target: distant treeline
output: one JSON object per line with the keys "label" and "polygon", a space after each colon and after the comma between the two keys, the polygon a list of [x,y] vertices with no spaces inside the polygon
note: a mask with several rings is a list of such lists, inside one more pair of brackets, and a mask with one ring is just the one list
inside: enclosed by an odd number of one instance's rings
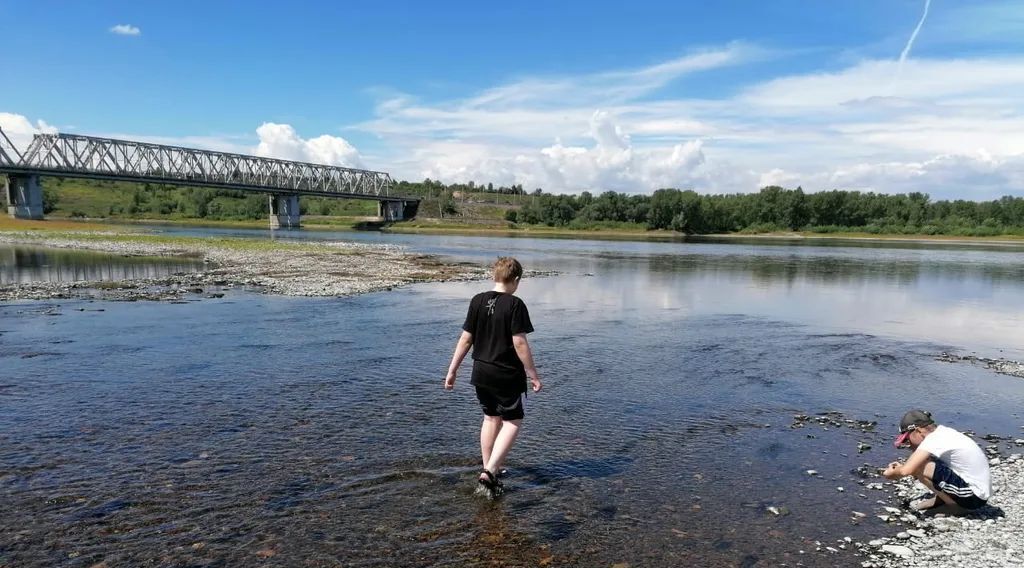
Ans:
{"label": "distant treeline", "polygon": [[[428,179],[421,182],[397,181],[390,194],[421,198],[419,217],[482,217],[525,225],[543,225],[571,228],[613,227],[670,230],[692,234],[802,230],[816,232],[863,232],[879,234],[934,234],[988,236],[1003,234],[1024,234],[1024,198],[1007,196],[995,201],[932,201],[926,193],[892,195],[836,190],[806,194],[801,190],[770,186],[752,194],[701,195],[691,190],[661,189],[648,196],[610,192],[598,194],[550,195],[537,188],[528,193],[521,185],[448,184]],[[240,191],[53,178],[44,178],[44,212],[75,217],[266,219],[269,213],[267,195]],[[377,204],[373,201],[302,197],[299,204],[303,215],[348,216],[376,215]]]}
{"label": "distant treeline", "polygon": [[691,234],[803,230],[817,232],[864,232],[880,234],[937,234],[990,236],[1002,234],[1024,234],[1024,198],[1006,196],[996,201],[978,202],[963,200],[932,202],[927,194],[917,193],[890,195],[837,190],[806,194],[799,188],[791,190],[771,185],[754,194],[702,195],[690,190],[662,189],[651,195],[632,195],[608,192],[595,196],[586,191],[578,196],[541,194],[527,199],[519,210],[508,210],[505,219],[518,223],[584,228],[609,222],[641,224],[651,229],[665,229]]}

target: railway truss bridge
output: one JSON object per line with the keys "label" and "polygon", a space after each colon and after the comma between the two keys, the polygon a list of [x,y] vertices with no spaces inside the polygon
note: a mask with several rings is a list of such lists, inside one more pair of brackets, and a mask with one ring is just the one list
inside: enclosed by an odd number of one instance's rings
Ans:
{"label": "railway truss bridge", "polygon": [[378,202],[378,214],[387,222],[415,217],[419,202],[417,198],[391,195],[393,181],[388,173],[172,146],[69,134],[35,134],[27,149],[20,152],[0,129],[0,175],[6,174],[6,183],[0,178],[10,215],[17,218],[43,219],[43,199],[40,178],[44,176],[164,184],[257,192],[269,195],[270,222],[272,227],[299,227],[300,221],[299,196],[373,200]]}

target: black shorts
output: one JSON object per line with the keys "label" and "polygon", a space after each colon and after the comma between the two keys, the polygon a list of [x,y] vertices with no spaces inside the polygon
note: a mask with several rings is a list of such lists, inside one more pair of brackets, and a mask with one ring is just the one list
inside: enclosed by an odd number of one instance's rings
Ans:
{"label": "black shorts", "polygon": [[507,394],[480,387],[476,387],[476,394],[482,410],[485,415],[490,416],[498,416],[505,420],[519,420],[524,418],[524,412],[525,398],[522,393]]}
{"label": "black shorts", "polygon": [[972,510],[984,506],[986,502],[975,495],[969,484],[965,481],[946,464],[938,459],[931,459],[935,466],[932,481],[935,488],[949,495],[957,504],[965,509]]}

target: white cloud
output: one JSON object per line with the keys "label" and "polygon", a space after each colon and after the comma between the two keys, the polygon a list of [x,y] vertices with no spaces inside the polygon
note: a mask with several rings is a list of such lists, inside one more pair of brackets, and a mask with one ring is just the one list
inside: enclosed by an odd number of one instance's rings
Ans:
{"label": "white cloud", "polygon": [[138,27],[126,24],[120,24],[112,26],[109,30],[110,32],[117,35],[133,36],[137,36],[141,35],[141,31]]}
{"label": "white cloud", "polygon": [[1024,188],[1024,155],[996,158],[986,152],[971,154],[943,154],[921,161],[866,162],[844,165],[823,171],[804,173],[775,169],[760,175],[759,186],[771,185],[811,187],[816,190],[831,189],[853,189],[886,193],[907,193],[916,191],[929,194],[933,199],[959,199],[992,200],[1008,194],[1022,195],[1021,191],[1012,188]]}
{"label": "white cloud", "polygon": [[484,144],[427,143],[427,149],[421,149],[418,156],[429,161],[421,177],[463,182],[473,180],[508,184],[521,183],[527,188],[540,187],[572,192],[613,190],[631,191],[640,186],[654,188],[692,185],[706,174],[701,170],[705,160],[700,139],[668,147],[645,150],[636,149],[612,116],[601,110],[592,114],[587,135],[590,145],[567,145],[559,141],[542,149],[503,156]]}
{"label": "white cloud", "polygon": [[0,112],[0,128],[15,146],[19,153],[23,153],[31,142],[32,136],[38,133],[53,133],[58,132],[56,128],[42,120],[37,120],[34,124],[26,117],[22,115],[5,112]]}
{"label": "white cloud", "polygon": [[127,24],[119,24],[109,29],[110,33],[120,36],[138,36],[142,35],[142,31],[135,27]]}
{"label": "white cloud", "polygon": [[254,151],[256,155],[281,159],[357,168],[362,168],[362,160],[358,151],[344,138],[326,135],[310,139],[302,139],[291,125],[267,122],[256,129],[259,142]]}

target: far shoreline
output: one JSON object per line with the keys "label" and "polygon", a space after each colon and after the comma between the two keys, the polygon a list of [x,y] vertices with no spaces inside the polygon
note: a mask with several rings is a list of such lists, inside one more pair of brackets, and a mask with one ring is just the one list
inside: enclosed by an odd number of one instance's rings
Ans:
{"label": "far shoreline", "polygon": [[[839,242],[931,244],[974,246],[1024,247],[1024,236],[1004,235],[993,237],[911,234],[879,234],[860,232],[819,233],[804,231],[757,233],[727,233],[687,234],[663,230],[601,228],[593,229],[572,229],[542,226],[512,227],[496,227],[438,220],[438,226],[424,225],[422,221],[387,223],[364,217],[314,218],[301,225],[301,230],[320,232],[377,232],[395,234],[451,235],[492,237],[671,242],[699,242],[756,240],[767,242]],[[147,225],[231,229],[260,229],[286,231],[293,230],[288,228],[272,229],[268,222],[240,220],[172,219],[62,218],[56,217],[43,220],[26,220],[3,217],[0,221],[0,231],[37,231],[41,232],[79,230],[89,231],[104,230],[120,230]]]}

